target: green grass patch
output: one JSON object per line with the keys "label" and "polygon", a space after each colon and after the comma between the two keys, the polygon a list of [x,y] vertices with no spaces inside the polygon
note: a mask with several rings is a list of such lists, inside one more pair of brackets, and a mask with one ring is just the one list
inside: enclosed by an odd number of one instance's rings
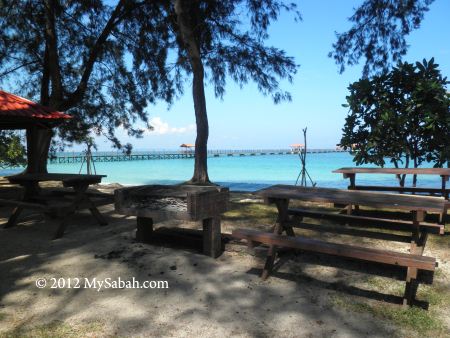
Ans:
{"label": "green grass patch", "polygon": [[102,335],[104,326],[103,324],[96,322],[86,324],[76,325],[77,326],[70,325],[61,321],[55,321],[50,323],[31,327],[19,326],[11,330],[1,333],[0,334],[0,338],[52,338],[67,337],[71,338]]}
{"label": "green grass patch", "polygon": [[339,295],[333,295],[331,301],[333,306],[359,313],[366,313],[380,319],[387,320],[396,325],[397,327],[414,331],[422,336],[435,337],[445,336],[446,332],[444,325],[437,315],[433,314],[433,312],[429,310],[428,311],[417,307],[411,307],[405,308],[398,305],[380,304],[371,304],[350,300]]}
{"label": "green grass patch", "polygon": [[0,321],[4,321],[7,317],[8,315],[5,313],[0,313]]}
{"label": "green grass patch", "polygon": [[231,203],[230,210],[223,214],[223,218],[228,220],[247,219],[251,220],[252,219],[258,220],[263,219],[276,219],[277,213],[276,209],[272,206],[256,203]]}
{"label": "green grass patch", "polygon": [[[446,235],[442,236],[443,235],[431,235],[433,236],[429,236],[428,245],[432,244],[432,247],[435,247],[441,250],[446,250],[450,249],[450,236]],[[447,224],[446,229],[446,233],[450,232],[449,226]]]}

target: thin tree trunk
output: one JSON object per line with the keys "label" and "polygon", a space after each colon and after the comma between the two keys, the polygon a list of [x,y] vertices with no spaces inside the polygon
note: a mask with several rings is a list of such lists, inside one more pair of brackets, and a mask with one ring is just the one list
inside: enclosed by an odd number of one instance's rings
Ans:
{"label": "thin tree trunk", "polygon": [[175,0],[174,3],[175,12],[177,16],[177,21],[181,35],[182,40],[188,53],[193,73],[193,86],[192,90],[196,120],[197,134],[195,145],[195,162],[194,173],[190,183],[199,184],[206,184],[210,183],[207,170],[207,144],[209,133],[208,119],[207,115],[205,94],[204,89],[204,69],[200,53],[200,49],[195,37],[192,25],[192,19],[185,7],[186,2],[181,0]]}
{"label": "thin tree trunk", "polygon": [[[404,187],[407,174],[403,174],[400,182],[400,186],[403,187]],[[409,168],[410,156],[408,155],[406,155],[405,168]]]}
{"label": "thin tree trunk", "polygon": [[[413,177],[413,187],[416,187],[417,181],[417,174],[414,174]],[[415,157],[414,160],[414,168],[417,168],[418,167],[417,163],[417,159]]]}
{"label": "thin tree trunk", "polygon": [[[414,144],[414,160],[413,158],[414,164],[414,168],[417,168],[418,166],[417,158],[418,156],[418,146],[416,141]],[[413,176],[413,187],[416,187],[417,181],[417,176],[415,173]],[[413,194],[415,194],[414,191]]]}

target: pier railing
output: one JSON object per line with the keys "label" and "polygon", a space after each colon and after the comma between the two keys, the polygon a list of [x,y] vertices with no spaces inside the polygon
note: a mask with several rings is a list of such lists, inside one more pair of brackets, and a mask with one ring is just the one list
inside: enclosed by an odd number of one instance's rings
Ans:
{"label": "pier railing", "polygon": [[[194,158],[194,150],[156,150],[152,151],[135,151],[129,155],[118,152],[93,152],[90,159],[95,162],[120,162],[125,161],[148,160],[184,159]],[[267,155],[286,155],[295,154],[299,152],[289,149],[243,149],[239,150],[233,149],[227,150],[208,150],[208,157],[256,156]],[[56,164],[81,163],[85,160],[85,153],[62,153],[49,159],[49,163]],[[322,153],[345,152],[344,150],[329,149],[308,149],[307,153]]]}

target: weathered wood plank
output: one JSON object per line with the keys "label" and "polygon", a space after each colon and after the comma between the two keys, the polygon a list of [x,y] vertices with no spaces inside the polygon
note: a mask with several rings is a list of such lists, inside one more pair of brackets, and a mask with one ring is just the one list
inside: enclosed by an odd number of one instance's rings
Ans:
{"label": "weathered wood plank", "polygon": [[285,236],[248,229],[238,229],[233,231],[232,236],[239,239],[243,239],[275,246],[297,249],[326,254],[367,261],[387,264],[420,269],[420,270],[435,271],[436,259],[431,257],[396,252],[363,247],[354,246],[343,244],[332,243],[308,238]]}
{"label": "weathered wood plank", "polygon": [[212,218],[207,218],[202,221],[203,225],[203,253],[208,256],[215,258],[219,257],[222,251],[221,230],[221,223],[219,217]]}
{"label": "weathered wood plank", "polygon": [[[437,188],[415,187],[411,187],[389,186],[375,186],[361,185],[357,185],[352,187],[352,189],[357,190],[381,191],[389,191],[404,192],[408,192],[427,193],[442,194],[442,190],[441,188]],[[446,192],[450,192],[450,187],[449,189],[445,189]]]}
{"label": "weathered wood plank", "polygon": [[264,198],[266,203],[271,203],[278,199],[294,199],[313,202],[332,203],[350,205],[363,205],[378,208],[391,208],[411,211],[416,210],[435,212],[441,213],[447,205],[448,201],[440,197],[418,196],[393,194],[364,191],[347,190],[327,188],[320,188],[302,187],[287,185],[276,185],[257,191],[255,194]]}
{"label": "weathered wood plank", "polygon": [[408,174],[427,175],[431,175],[450,176],[450,168],[378,168],[350,167],[345,167],[332,171],[333,173],[352,174],[364,173],[365,174],[392,174],[399,175]]}
{"label": "weathered wood plank", "polygon": [[[346,222],[363,226],[367,225],[372,226],[391,227],[395,230],[407,230],[411,231],[414,225],[412,221],[396,220],[381,218],[363,216],[339,214],[330,212],[320,211],[313,211],[295,208],[290,208],[288,212],[289,214],[303,217],[331,219]],[[420,229],[431,233],[444,235],[444,225],[435,223],[430,223],[420,222]]]}
{"label": "weathered wood plank", "polygon": [[69,188],[81,182],[87,183],[91,184],[100,183],[103,177],[106,177],[106,175],[95,175],[77,174],[55,173],[48,173],[46,174],[21,174],[13,175],[5,177],[10,183],[15,184],[23,184],[29,182],[38,182],[59,181],[65,183]]}

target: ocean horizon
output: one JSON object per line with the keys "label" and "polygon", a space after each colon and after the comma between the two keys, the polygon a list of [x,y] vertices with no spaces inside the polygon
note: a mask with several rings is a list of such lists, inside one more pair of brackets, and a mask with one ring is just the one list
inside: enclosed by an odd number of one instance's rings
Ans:
{"label": "ocean horizon", "polygon": [[[235,156],[212,157],[208,158],[208,169],[210,180],[215,183],[228,187],[233,191],[254,191],[275,184],[295,184],[301,169],[301,164],[298,154],[279,155]],[[164,184],[178,184],[189,180],[193,173],[194,159],[166,159],[164,160],[142,160],[119,162],[95,162],[96,173],[106,175],[102,182],[106,184],[117,183],[124,185]],[[343,167],[354,167],[353,157],[348,153],[317,153],[307,154],[307,169],[311,177],[318,187],[347,188],[349,182],[339,174],[332,173],[333,170]],[[356,179],[357,184],[374,185],[399,185],[394,175],[364,174],[357,174]],[[75,164],[48,164],[48,172],[69,173],[86,173],[86,164],[81,169],[81,163]],[[418,176],[418,182],[417,186],[440,187],[441,183],[440,176]],[[21,172],[24,168],[13,168],[15,169],[0,170],[0,177]],[[408,176],[406,184],[411,184],[412,176]],[[422,167],[432,167],[432,163],[426,163]],[[375,167],[372,165],[364,165],[364,167]],[[393,167],[391,164],[385,167]],[[308,186],[312,185],[308,180]]]}

